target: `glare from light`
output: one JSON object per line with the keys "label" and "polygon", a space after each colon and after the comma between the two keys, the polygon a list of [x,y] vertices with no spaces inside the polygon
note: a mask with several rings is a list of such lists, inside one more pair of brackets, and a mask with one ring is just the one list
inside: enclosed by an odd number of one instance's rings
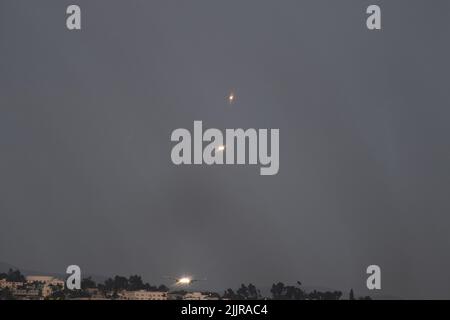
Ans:
{"label": "glare from light", "polygon": [[178,281],[179,284],[183,284],[187,285],[191,283],[192,280],[191,279],[187,277],[182,277],[184,278],[180,278]]}
{"label": "glare from light", "polygon": [[220,152],[225,150],[225,146],[223,145],[221,145],[217,147],[217,151],[219,151]]}
{"label": "glare from light", "polygon": [[234,102],[235,98],[235,96],[233,92],[231,92],[228,97],[229,103],[232,104]]}

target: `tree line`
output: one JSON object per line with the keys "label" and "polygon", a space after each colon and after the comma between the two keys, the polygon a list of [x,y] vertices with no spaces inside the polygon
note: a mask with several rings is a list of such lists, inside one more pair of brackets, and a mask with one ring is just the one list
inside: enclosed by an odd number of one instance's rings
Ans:
{"label": "tree line", "polygon": [[[270,289],[271,297],[264,297],[256,286],[251,283],[247,285],[243,284],[236,290],[229,288],[225,290],[221,298],[232,300],[257,300],[262,299],[285,300],[339,300],[343,298],[343,293],[340,291],[315,291],[308,292],[302,288],[302,283],[299,281],[294,285],[286,285],[282,282],[274,283]],[[143,281],[141,276],[137,275],[132,275],[128,277],[120,276],[116,275],[107,279],[102,283],[97,283],[91,277],[83,278],[81,282],[81,290],[71,290],[60,288],[55,288],[51,298],[56,299],[90,297],[88,289],[95,289],[107,296],[114,299],[118,297],[118,293],[123,290],[132,291],[144,290],[149,291],[169,292],[170,288],[164,285],[155,286]],[[18,270],[9,269],[8,273],[0,273],[0,280],[5,279],[9,282],[26,282],[25,276]],[[0,289],[0,299],[12,299],[14,298],[11,292],[8,288]],[[352,288],[347,299],[352,300],[362,299],[367,300],[372,299],[368,296],[356,298]]]}
{"label": "tree line", "polygon": [[[271,295],[271,299],[276,300],[339,300],[344,297],[342,291],[318,291],[316,290],[308,292],[301,288],[302,285],[300,281],[297,281],[296,285],[285,285],[284,283],[280,282],[273,284],[270,291]],[[260,294],[262,293],[251,283],[247,285],[243,284],[235,291],[231,289],[226,290],[223,295],[223,299],[238,300],[257,300],[265,298]],[[351,289],[348,299],[351,300],[356,300],[353,289]],[[357,298],[363,300],[370,300],[372,299],[368,296]]]}

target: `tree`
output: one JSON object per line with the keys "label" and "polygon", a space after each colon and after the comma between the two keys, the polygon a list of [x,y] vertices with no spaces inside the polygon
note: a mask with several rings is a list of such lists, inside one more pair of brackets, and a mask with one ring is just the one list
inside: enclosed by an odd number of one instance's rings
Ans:
{"label": "tree", "polygon": [[248,299],[248,294],[249,296],[248,289],[244,284],[241,284],[241,287],[237,290],[237,294],[240,300],[244,300]]}
{"label": "tree", "polygon": [[5,279],[9,282],[26,282],[26,279],[24,275],[23,276],[19,270],[17,270],[9,269],[7,274],[6,275]]}
{"label": "tree", "polygon": [[223,299],[236,300],[238,299],[238,295],[236,295],[236,293],[230,288],[226,290],[223,295]]}
{"label": "tree", "polygon": [[122,290],[127,290],[128,288],[128,279],[125,277],[115,275],[114,279],[108,278],[105,282],[103,287],[101,288],[108,292],[114,291],[115,292]]}
{"label": "tree", "polygon": [[261,295],[260,296],[260,292],[251,282],[248,286],[248,299],[255,300],[259,299]]}
{"label": "tree", "polygon": [[82,289],[95,288],[97,287],[96,283],[91,279],[93,278],[90,277],[82,279],[81,284]]}
{"label": "tree", "polygon": [[353,289],[351,289],[349,295],[349,300],[355,300],[355,298],[354,294]]}
{"label": "tree", "polygon": [[297,281],[297,286],[286,286],[282,283],[280,282],[276,284],[273,284],[272,287],[271,291],[273,299],[278,300],[303,300],[307,298],[307,294],[302,290],[300,281]]}
{"label": "tree", "polygon": [[141,290],[145,288],[145,286],[143,282],[141,277],[137,275],[133,275],[129,277],[128,282],[128,290],[133,291]]}
{"label": "tree", "polygon": [[114,281],[114,288],[116,291],[121,290],[127,290],[129,285],[128,279],[125,277],[119,276],[115,276]]}
{"label": "tree", "polygon": [[164,292],[168,292],[170,290],[167,286],[163,285],[161,285],[158,287],[158,291]]}
{"label": "tree", "polygon": [[281,300],[283,297],[283,293],[285,289],[285,285],[281,282],[280,282],[276,284],[273,284],[271,290],[272,296],[274,300]]}

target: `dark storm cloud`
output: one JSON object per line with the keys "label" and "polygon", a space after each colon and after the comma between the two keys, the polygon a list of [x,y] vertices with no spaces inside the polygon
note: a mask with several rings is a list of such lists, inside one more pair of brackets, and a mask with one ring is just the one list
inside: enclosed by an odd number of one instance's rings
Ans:
{"label": "dark storm cloud", "polygon": [[[153,283],[162,282],[161,276],[188,273],[207,278],[209,288],[234,287],[246,280],[264,286],[278,280],[362,291],[365,285],[365,266],[379,263],[383,272],[383,292],[406,297],[449,297],[450,238],[449,234],[450,144],[448,72],[450,6],[447,1],[270,1],[76,1],[82,7],[82,32],[68,32],[65,28],[65,8],[73,2],[63,1],[1,1],[0,9],[0,260],[33,269],[62,272],[72,262],[93,273],[108,275],[138,273]],[[274,177],[261,177],[255,167],[228,166],[202,167],[172,165],[170,135],[175,128],[192,128],[193,120],[202,120],[205,126],[220,128],[280,128],[280,172]],[[383,31],[370,33],[365,27],[365,8],[373,2],[382,5]],[[226,95],[234,89],[238,99],[232,107],[227,104]]]}

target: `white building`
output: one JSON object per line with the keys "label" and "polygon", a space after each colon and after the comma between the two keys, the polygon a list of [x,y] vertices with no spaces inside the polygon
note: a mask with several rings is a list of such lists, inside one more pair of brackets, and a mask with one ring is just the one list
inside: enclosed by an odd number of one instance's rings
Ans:
{"label": "white building", "polygon": [[27,276],[26,279],[27,283],[33,283],[37,282],[46,285],[61,286],[63,289],[65,285],[65,283],[64,281],[54,277],[50,276]]}
{"label": "white building", "polygon": [[166,292],[140,290],[138,291],[122,291],[120,295],[122,299],[127,300],[167,300],[167,292]]}
{"label": "white building", "polygon": [[99,289],[95,288],[87,288],[86,290],[87,292],[90,296],[90,300],[106,300],[106,298],[104,294]]}
{"label": "white building", "polygon": [[35,299],[39,297],[39,290],[33,289],[14,289],[12,293],[15,296],[27,298],[33,298]]}
{"label": "white building", "polygon": [[210,294],[199,292],[189,292],[184,295],[183,300],[218,300],[218,297],[216,297]]}
{"label": "white building", "polygon": [[4,288],[15,289],[23,285],[23,283],[21,282],[10,282],[5,279],[1,279],[0,282],[0,288]]}

